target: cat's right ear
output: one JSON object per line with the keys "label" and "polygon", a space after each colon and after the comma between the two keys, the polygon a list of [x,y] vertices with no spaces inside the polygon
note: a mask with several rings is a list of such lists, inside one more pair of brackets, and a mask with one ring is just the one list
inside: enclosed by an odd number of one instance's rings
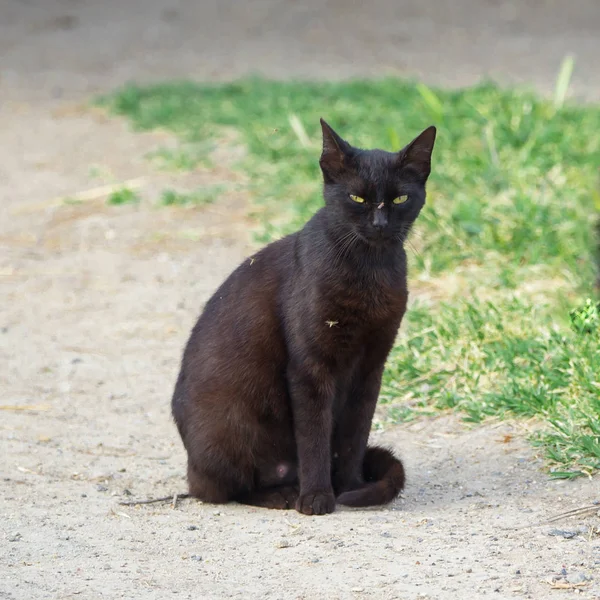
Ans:
{"label": "cat's right ear", "polygon": [[431,126],[426,129],[409,144],[399,153],[402,167],[412,170],[421,179],[423,183],[427,180],[431,170],[431,157],[436,137],[436,126]]}
{"label": "cat's right ear", "polygon": [[323,136],[323,148],[319,163],[326,181],[332,180],[347,168],[350,145],[344,140],[321,118],[320,120]]}

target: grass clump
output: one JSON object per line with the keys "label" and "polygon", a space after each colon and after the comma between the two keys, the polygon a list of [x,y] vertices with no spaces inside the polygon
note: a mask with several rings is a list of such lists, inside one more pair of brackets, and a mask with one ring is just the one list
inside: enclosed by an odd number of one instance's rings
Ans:
{"label": "grass clump", "polygon": [[167,206],[203,205],[211,204],[224,192],[226,186],[211,186],[206,188],[202,188],[189,192],[183,192],[172,189],[166,189],[162,191],[160,199],[160,204]]}
{"label": "grass clump", "polygon": [[151,160],[160,170],[169,171],[188,171],[196,169],[199,165],[210,166],[210,153],[214,148],[214,143],[209,142],[188,144],[174,148],[160,148],[147,154],[147,158]]}
{"label": "grass clump", "polygon": [[546,455],[553,463],[569,467],[574,475],[600,470],[600,327],[587,333],[557,326],[547,309],[514,298],[493,301],[462,300],[443,304],[435,311],[419,305],[409,312],[407,327],[393,351],[384,377],[382,397],[396,404],[422,409],[432,405],[439,409],[460,409],[468,422],[479,422],[489,416],[541,417],[549,426],[536,437],[536,442],[544,447]]}
{"label": "grass clump", "polygon": [[111,192],[107,198],[107,204],[115,206],[122,205],[131,204],[135,204],[139,203],[141,199],[138,193],[128,188],[124,187]]}
{"label": "grass clump", "polygon": [[[259,241],[269,241],[300,227],[322,203],[318,157],[320,150],[319,116],[323,116],[343,136],[356,146],[399,149],[432,122],[439,127],[427,204],[419,218],[412,241],[411,276],[415,298],[421,289],[436,287],[444,301],[431,301],[412,308],[387,368],[382,395],[398,419],[410,418],[415,410],[458,409],[474,423],[492,415],[542,418],[545,425],[535,440],[564,477],[600,469],[599,396],[599,336],[592,311],[575,317],[569,314],[593,294],[596,209],[600,158],[600,106],[571,106],[564,102],[570,72],[564,69],[553,101],[544,100],[525,90],[505,90],[489,83],[462,90],[444,91],[397,79],[337,82],[272,82],[253,78],[225,84],[171,83],[144,87],[128,86],[104,101],[116,113],[127,116],[139,129],[166,128],[178,134],[185,143],[205,147],[216,140],[223,128],[235,128],[247,151],[239,166],[248,175],[249,191],[261,206]],[[447,291],[450,278],[459,281],[454,292]]]}

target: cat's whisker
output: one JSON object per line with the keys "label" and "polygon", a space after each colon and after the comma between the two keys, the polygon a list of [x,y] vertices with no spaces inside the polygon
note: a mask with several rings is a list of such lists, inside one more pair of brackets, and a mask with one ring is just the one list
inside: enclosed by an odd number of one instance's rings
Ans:
{"label": "cat's whisker", "polygon": [[332,262],[333,264],[333,268],[336,268],[337,266],[338,259],[342,252],[345,245],[346,241],[350,236],[352,232],[348,232],[341,237],[334,246],[334,254]]}
{"label": "cat's whisker", "polygon": [[353,242],[355,237],[357,237],[355,232],[352,230],[350,230],[338,239],[335,247],[336,251],[334,260],[334,264],[340,256],[344,254],[348,247]]}
{"label": "cat's whisker", "polygon": [[395,235],[395,239],[404,245],[409,247],[417,258],[422,258],[420,253],[412,242],[410,238],[413,233],[414,233],[410,226],[403,226],[399,234]]}
{"label": "cat's whisker", "polygon": [[422,233],[414,230],[410,225],[403,225],[403,226],[400,232],[400,236],[401,236],[403,241],[410,241],[410,238],[415,237],[421,240],[425,238]]}
{"label": "cat's whisker", "polygon": [[403,231],[405,231],[406,235],[421,240],[425,239],[425,235],[422,231],[416,230],[412,228],[407,228]]}
{"label": "cat's whisker", "polygon": [[422,259],[422,256],[411,241],[407,239],[406,242],[417,258]]}
{"label": "cat's whisker", "polygon": [[350,241],[344,254],[344,258],[349,255],[352,250],[353,250],[356,243],[359,239],[358,235],[354,234]]}
{"label": "cat's whisker", "polygon": [[344,242],[341,246],[340,250],[336,254],[334,260],[334,269],[338,268],[349,254],[354,244],[358,239],[358,235],[351,229],[347,234],[342,237],[342,239]]}

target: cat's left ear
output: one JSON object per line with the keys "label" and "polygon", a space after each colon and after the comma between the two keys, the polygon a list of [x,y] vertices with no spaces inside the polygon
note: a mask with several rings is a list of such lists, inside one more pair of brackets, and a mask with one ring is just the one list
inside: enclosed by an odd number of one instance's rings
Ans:
{"label": "cat's left ear", "polygon": [[320,121],[322,129],[323,139],[323,148],[319,163],[326,180],[333,179],[347,168],[348,156],[351,146],[344,140],[321,118]]}
{"label": "cat's left ear", "polygon": [[436,137],[436,126],[431,126],[426,129],[403,149],[399,152],[400,164],[402,168],[410,169],[416,173],[424,183],[427,179],[431,170],[431,157]]}

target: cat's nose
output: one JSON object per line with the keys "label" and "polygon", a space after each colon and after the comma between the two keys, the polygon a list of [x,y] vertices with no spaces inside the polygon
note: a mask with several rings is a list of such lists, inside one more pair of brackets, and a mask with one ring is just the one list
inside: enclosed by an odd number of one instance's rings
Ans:
{"label": "cat's nose", "polygon": [[387,224],[387,219],[385,215],[385,214],[380,211],[376,211],[374,215],[373,224],[373,225],[377,230],[381,231]]}

